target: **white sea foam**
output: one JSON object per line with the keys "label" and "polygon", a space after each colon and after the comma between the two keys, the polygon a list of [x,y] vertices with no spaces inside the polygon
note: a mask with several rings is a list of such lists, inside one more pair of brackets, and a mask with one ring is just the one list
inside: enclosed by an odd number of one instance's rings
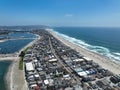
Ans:
{"label": "white sea foam", "polygon": [[120,56],[120,53],[116,52],[114,52],[114,54]]}
{"label": "white sea foam", "polygon": [[97,53],[101,55],[103,55],[107,57],[116,62],[119,62],[120,64],[120,53],[116,52],[111,52],[108,48],[100,46],[97,46],[91,45],[82,40],[71,37],[64,34],[59,33],[59,32],[53,30],[53,29],[49,29],[54,32],[61,37],[70,42],[82,47],[83,48],[84,48],[93,52]]}

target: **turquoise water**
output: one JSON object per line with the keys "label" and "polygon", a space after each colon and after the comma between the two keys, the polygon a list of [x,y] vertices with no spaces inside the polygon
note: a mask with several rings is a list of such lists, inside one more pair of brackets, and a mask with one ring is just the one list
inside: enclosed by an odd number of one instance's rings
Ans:
{"label": "turquoise water", "polygon": [[11,63],[10,61],[0,61],[0,90],[6,90],[4,78],[8,68]]}
{"label": "turquoise water", "polygon": [[[7,36],[12,39],[17,38],[23,37],[27,39],[10,40],[4,42],[0,42],[0,54],[5,54],[14,53],[18,51],[22,48],[29,43],[34,40],[35,37],[36,39],[36,36],[32,34],[28,33],[24,32],[26,33],[22,33],[18,32],[19,33],[11,33]],[[4,77],[8,68],[10,64],[10,62],[6,61],[0,61],[0,90],[6,90],[5,82],[4,81]]]}
{"label": "turquoise water", "polygon": [[107,57],[108,57],[112,60],[113,60],[118,63],[120,63],[120,28],[106,28],[84,27],[55,27],[57,28],[53,28],[53,31],[60,36],[65,39],[71,42],[72,43],[73,43],[80,46],[93,52],[95,52]]}

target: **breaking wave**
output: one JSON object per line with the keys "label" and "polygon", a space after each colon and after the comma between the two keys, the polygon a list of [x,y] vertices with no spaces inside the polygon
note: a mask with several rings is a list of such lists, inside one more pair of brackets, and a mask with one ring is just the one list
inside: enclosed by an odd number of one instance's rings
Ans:
{"label": "breaking wave", "polygon": [[108,48],[100,46],[91,45],[82,40],[71,37],[64,34],[58,32],[52,29],[49,29],[64,39],[79,46],[81,46],[81,47],[93,52],[97,53],[101,55],[105,56],[118,63],[120,63],[120,53],[118,52],[111,52]]}

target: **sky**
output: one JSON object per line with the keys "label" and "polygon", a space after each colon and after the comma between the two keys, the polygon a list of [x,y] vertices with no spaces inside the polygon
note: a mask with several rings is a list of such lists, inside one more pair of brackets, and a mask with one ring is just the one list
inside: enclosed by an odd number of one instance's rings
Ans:
{"label": "sky", "polygon": [[0,0],[0,25],[39,25],[58,26],[90,26],[107,27],[120,27],[120,0]]}

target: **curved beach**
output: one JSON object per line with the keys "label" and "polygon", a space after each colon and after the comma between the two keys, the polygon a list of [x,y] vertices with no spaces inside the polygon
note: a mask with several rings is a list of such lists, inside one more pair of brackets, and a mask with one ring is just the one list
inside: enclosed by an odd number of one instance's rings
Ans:
{"label": "curved beach", "polygon": [[[17,56],[16,57],[11,59],[12,62],[13,63],[9,66],[8,71],[5,77],[7,88],[7,90],[27,90],[27,89],[24,78],[24,74],[23,70],[19,70],[19,59],[20,61],[19,53],[25,49],[26,48],[33,45],[39,38],[40,40],[40,36],[36,35],[37,36],[36,39],[31,42],[24,47],[20,50],[19,51],[18,53],[17,51]],[[7,57],[8,58],[10,59],[11,58]]]}
{"label": "curved beach", "polygon": [[51,34],[63,43],[68,46],[72,48],[73,49],[74,49],[84,56],[90,59],[91,60],[92,60],[97,63],[104,68],[107,69],[115,74],[120,74],[120,65],[114,62],[108,58],[104,56],[98,54],[85,49],[79,46],[69,42],[69,41],[66,40],[61,37],[52,31],[48,30]]}

